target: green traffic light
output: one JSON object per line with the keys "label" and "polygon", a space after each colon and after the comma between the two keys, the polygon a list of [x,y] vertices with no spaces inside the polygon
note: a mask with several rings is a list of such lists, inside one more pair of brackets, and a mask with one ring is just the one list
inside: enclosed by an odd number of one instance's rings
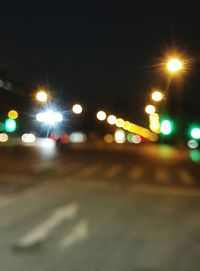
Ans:
{"label": "green traffic light", "polygon": [[166,135],[170,135],[172,133],[173,127],[172,121],[168,119],[163,119],[161,122],[160,126],[160,130],[161,134]]}
{"label": "green traffic light", "polygon": [[6,131],[11,133],[12,132],[16,131],[17,125],[16,126],[16,121],[12,119],[6,119],[5,124],[5,129]]}
{"label": "green traffic light", "polygon": [[194,139],[200,139],[200,128],[198,127],[193,127],[190,131],[190,136]]}

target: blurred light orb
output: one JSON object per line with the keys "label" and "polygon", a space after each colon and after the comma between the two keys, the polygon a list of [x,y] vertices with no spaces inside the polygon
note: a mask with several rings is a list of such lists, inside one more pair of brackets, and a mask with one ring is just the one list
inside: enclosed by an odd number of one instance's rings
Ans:
{"label": "blurred light orb", "polygon": [[125,121],[123,125],[124,130],[129,130],[131,127],[131,123],[129,121]]}
{"label": "blurred light orb", "polygon": [[142,140],[140,136],[138,135],[133,135],[132,137],[132,141],[134,144],[138,144],[141,143]]}
{"label": "blurred light orb", "polygon": [[154,114],[155,112],[155,107],[152,105],[147,105],[145,108],[145,112],[148,114]]}
{"label": "blurred light orb", "polygon": [[194,149],[198,148],[199,144],[196,140],[190,140],[187,142],[187,146],[192,149]]}
{"label": "blurred light orb", "polygon": [[1,133],[0,136],[0,142],[4,142],[3,143],[8,141],[9,138],[7,134],[5,133]]}
{"label": "blurred light orb", "polygon": [[125,132],[124,131],[120,129],[121,130],[118,130],[116,131],[114,136],[115,138],[115,142],[119,144],[123,144],[124,143],[126,139]]}
{"label": "blurred light orb", "polygon": [[5,129],[7,132],[11,132],[10,133],[15,131],[17,126],[16,123],[16,121],[12,119],[8,118],[5,122]]}
{"label": "blurred light orb", "polygon": [[52,111],[49,111],[45,112],[41,112],[36,115],[36,119],[39,123],[40,122],[50,125],[55,125],[53,124],[61,122],[63,121],[63,117],[61,113]]}
{"label": "blurred light orb", "polygon": [[154,114],[150,114],[149,117],[150,122],[158,121],[159,119],[159,115],[156,113],[152,113]]}
{"label": "blurred light orb", "polygon": [[116,117],[113,115],[109,115],[107,119],[108,124],[113,125],[116,123]]}
{"label": "blurred light orb", "polygon": [[43,103],[47,101],[48,97],[47,92],[43,90],[41,90],[36,93],[36,98],[38,101]]}
{"label": "blurred light orb", "polygon": [[34,134],[30,133],[26,133],[22,135],[21,139],[23,143],[27,143],[31,144],[35,142],[36,138]]}
{"label": "blurred light orb", "polygon": [[124,120],[122,118],[118,118],[116,121],[116,126],[120,128],[123,127],[124,123]]}
{"label": "blurred light orb", "polygon": [[168,60],[167,65],[167,70],[172,73],[175,73],[179,71],[183,68],[183,63],[180,59],[176,58],[170,58],[172,59]]}
{"label": "blurred light orb", "polygon": [[169,120],[165,120],[161,122],[160,131],[161,133],[165,135],[169,135],[172,131],[172,126],[170,121]]}
{"label": "blurred light orb", "polygon": [[114,142],[114,136],[111,134],[106,134],[104,137],[104,141],[109,144],[110,144]]}
{"label": "blurred light orb", "polygon": [[155,101],[161,101],[163,97],[163,94],[159,91],[154,91],[152,94],[152,99]]}
{"label": "blurred light orb", "polygon": [[11,119],[17,119],[19,115],[17,111],[15,110],[10,110],[8,113],[8,117]]}
{"label": "blurred light orb", "polygon": [[0,122],[0,131],[4,131],[5,127],[4,123]]}
{"label": "blurred light orb", "polygon": [[79,132],[74,132],[70,134],[69,137],[69,141],[73,143],[82,143],[87,141],[87,137],[85,133]]}
{"label": "blurred light orb", "polygon": [[193,128],[191,131],[191,134],[192,138],[196,139],[200,139],[200,128],[196,127],[197,128]]}
{"label": "blurred light orb", "polygon": [[98,120],[103,121],[106,119],[106,113],[103,111],[98,111],[96,116]]}
{"label": "blurred light orb", "polygon": [[75,104],[74,106],[73,104],[72,111],[76,114],[81,114],[83,109],[81,105],[79,104]]}

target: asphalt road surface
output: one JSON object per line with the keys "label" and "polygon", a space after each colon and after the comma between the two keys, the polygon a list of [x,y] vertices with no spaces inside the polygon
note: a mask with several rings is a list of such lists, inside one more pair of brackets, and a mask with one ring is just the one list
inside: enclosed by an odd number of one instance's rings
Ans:
{"label": "asphalt road surface", "polygon": [[167,271],[199,271],[200,261],[199,253],[200,249],[200,178],[199,163],[192,163],[189,152],[165,146],[136,147],[129,149],[114,148],[107,149],[95,148],[86,146],[69,149],[39,149],[32,147],[10,147],[0,148],[1,157],[0,170],[0,252],[1,271],[10,271],[37,270],[66,270],[109,271],[113,270],[154,271],[162,270]]}

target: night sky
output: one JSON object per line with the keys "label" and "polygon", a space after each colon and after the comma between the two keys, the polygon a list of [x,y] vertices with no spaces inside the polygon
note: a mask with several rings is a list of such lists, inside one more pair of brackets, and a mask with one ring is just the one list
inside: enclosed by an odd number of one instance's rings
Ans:
{"label": "night sky", "polygon": [[55,96],[64,108],[74,102],[79,102],[84,104],[88,111],[104,108],[109,111],[139,124],[144,124],[144,106],[148,101],[151,88],[156,87],[165,89],[167,85],[167,74],[161,72],[158,66],[163,60],[167,52],[173,50],[185,55],[191,62],[181,84],[173,84],[168,94],[169,108],[173,110],[176,106],[177,98],[173,98],[173,91],[181,91],[181,109],[185,118],[198,121],[200,116],[199,110],[200,84],[199,74],[200,66],[200,40],[199,11],[198,7],[187,2],[187,5],[182,2],[176,4],[175,1],[133,1],[107,2],[98,4],[80,1],[40,1],[16,1],[10,4],[5,1],[1,4],[0,29],[1,36],[0,49],[0,74],[17,85],[25,87],[25,96],[0,92],[2,102],[6,99],[12,104],[16,104],[24,110],[23,106],[30,97],[29,93],[41,85],[53,90]]}

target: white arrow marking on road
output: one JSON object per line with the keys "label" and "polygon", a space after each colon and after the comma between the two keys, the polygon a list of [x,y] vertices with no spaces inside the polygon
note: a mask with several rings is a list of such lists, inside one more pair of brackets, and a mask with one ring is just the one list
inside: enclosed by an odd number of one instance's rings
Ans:
{"label": "white arrow marking on road", "polygon": [[32,230],[27,234],[21,238],[17,244],[18,247],[30,247],[36,244],[46,240],[51,231],[55,228],[66,219],[71,219],[75,217],[78,209],[78,206],[75,204],[70,204],[72,205],[67,205],[60,208],[56,209],[48,219],[38,226]]}
{"label": "white arrow marking on road", "polygon": [[89,232],[88,227],[88,222],[84,220],[82,220],[82,221],[75,225],[69,233],[60,241],[59,246],[62,248],[67,248],[72,245],[86,238],[87,238]]}

